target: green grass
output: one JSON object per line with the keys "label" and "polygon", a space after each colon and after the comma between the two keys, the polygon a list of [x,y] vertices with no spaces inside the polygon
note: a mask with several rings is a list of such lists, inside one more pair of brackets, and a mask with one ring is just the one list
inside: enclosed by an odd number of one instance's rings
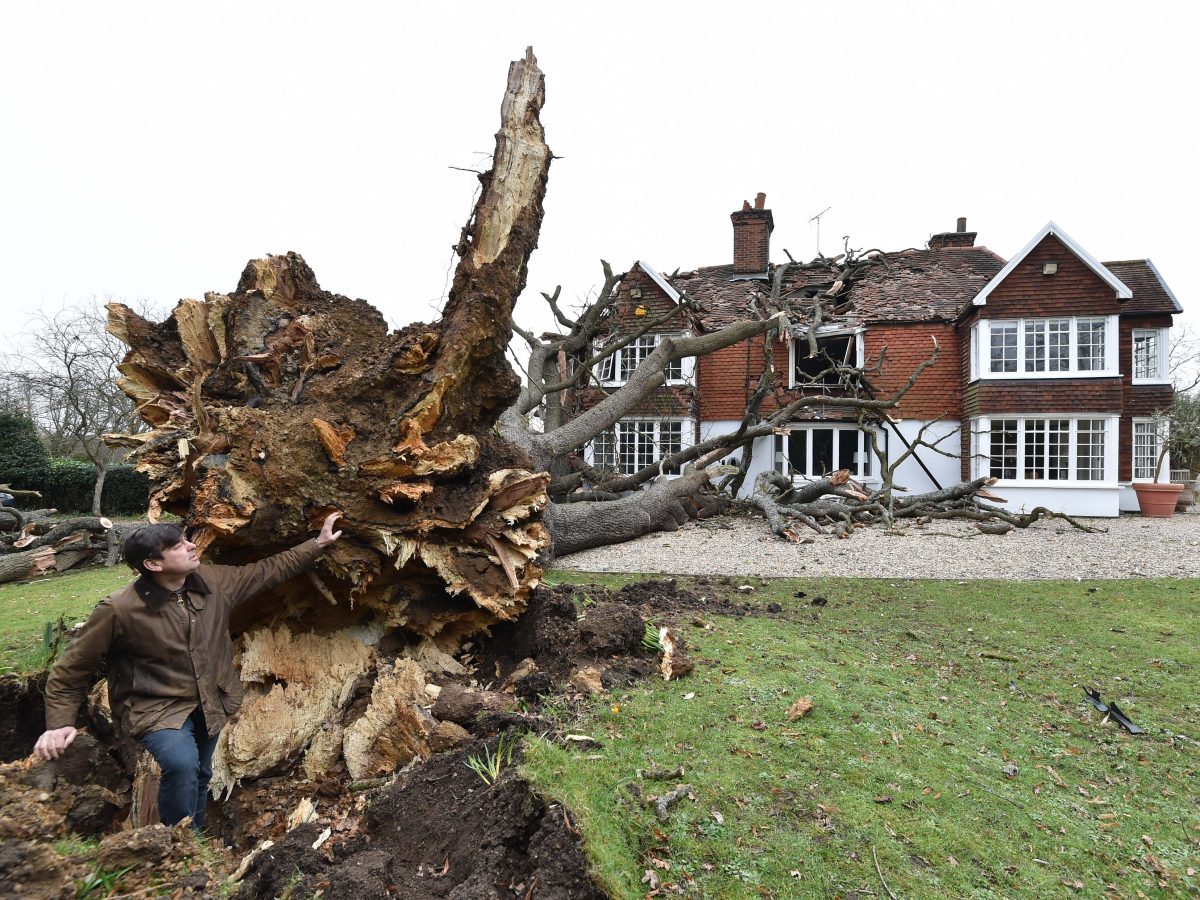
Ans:
{"label": "green grass", "polygon": [[[1075,582],[919,582],[785,579],[765,583],[749,599],[783,604],[779,618],[704,618],[712,630],[684,621],[682,628],[699,665],[680,683],[651,682],[600,699],[565,727],[597,738],[604,749],[581,750],[529,739],[524,770],[545,794],[563,802],[577,815],[596,876],[618,898],[644,897],[651,888],[642,875],[652,869],[665,894],[716,898],[887,895],[875,865],[897,897],[1168,896],[1196,891],[1200,866],[1200,806],[1195,785],[1200,754],[1200,582],[1163,580]],[[1083,699],[1082,687],[1095,686],[1148,732],[1135,738],[1107,722]],[[681,782],[692,785],[694,797],[674,805],[665,824],[642,801]],[[638,778],[637,771],[683,765],[686,775],[670,783]],[[815,703],[808,717],[788,722],[788,705],[806,695]],[[818,593],[830,601],[822,610],[809,604]],[[553,581],[591,577],[554,572]],[[981,652],[1013,657],[1017,662],[980,657]],[[604,577],[614,588],[633,578]]]}
{"label": "green grass", "polygon": [[132,574],[126,566],[120,566],[109,569],[91,569],[59,576],[51,576],[32,582],[0,585],[0,673],[28,673],[41,667],[47,662],[48,650],[44,640],[47,624],[53,625],[62,616],[68,625],[86,619],[96,604],[114,590],[132,580]]}

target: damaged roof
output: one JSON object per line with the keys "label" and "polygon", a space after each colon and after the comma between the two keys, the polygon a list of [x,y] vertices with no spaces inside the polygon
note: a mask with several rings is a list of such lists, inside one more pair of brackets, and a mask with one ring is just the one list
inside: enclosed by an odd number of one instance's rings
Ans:
{"label": "damaged roof", "polygon": [[[962,308],[1004,267],[1006,261],[985,247],[944,247],[933,249],[915,249],[879,254],[863,264],[848,289],[831,301],[838,307],[848,306],[825,321],[847,327],[879,321],[906,322],[956,319]],[[699,322],[708,332],[744,318],[756,297],[769,298],[772,284],[766,277],[755,280],[735,279],[732,265],[702,268],[674,275],[673,284],[696,302]],[[789,265],[780,291],[784,295],[828,290],[842,269],[830,261]]]}

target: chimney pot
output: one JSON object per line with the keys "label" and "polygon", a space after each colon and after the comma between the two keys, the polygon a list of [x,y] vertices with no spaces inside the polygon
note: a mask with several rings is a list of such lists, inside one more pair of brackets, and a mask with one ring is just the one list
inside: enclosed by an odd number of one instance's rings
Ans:
{"label": "chimney pot", "polygon": [[760,210],[765,208],[766,193],[760,191],[756,196],[754,208]]}
{"label": "chimney pot", "polygon": [[967,229],[967,221],[966,217],[959,217],[957,220],[957,233],[965,233]]}
{"label": "chimney pot", "polygon": [[751,208],[749,201],[744,200],[742,210],[745,211],[749,211]]}

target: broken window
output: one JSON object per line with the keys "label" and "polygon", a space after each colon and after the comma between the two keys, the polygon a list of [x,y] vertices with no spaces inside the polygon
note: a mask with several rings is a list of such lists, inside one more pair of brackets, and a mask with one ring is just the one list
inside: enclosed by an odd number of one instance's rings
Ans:
{"label": "broken window", "polygon": [[812,354],[808,338],[798,338],[794,340],[794,354],[793,385],[798,386],[812,385],[823,386],[835,386],[842,383],[846,373],[839,373],[839,369],[856,367],[858,359],[856,334],[841,334],[819,337],[816,341],[816,355]]}

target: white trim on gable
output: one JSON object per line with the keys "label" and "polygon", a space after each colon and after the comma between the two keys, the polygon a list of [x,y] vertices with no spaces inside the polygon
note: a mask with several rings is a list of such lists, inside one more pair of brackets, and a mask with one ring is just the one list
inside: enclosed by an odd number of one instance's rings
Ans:
{"label": "white trim on gable", "polygon": [[1033,238],[973,299],[973,306],[983,306],[991,292],[1004,281],[1007,277],[1044,238],[1053,233],[1077,257],[1103,280],[1113,288],[1119,299],[1132,299],[1132,291],[1111,272],[1093,257],[1051,220]]}
{"label": "white trim on gable", "polygon": [[674,303],[678,304],[682,296],[670,283],[645,261],[639,259],[636,263],[667,295]]}

